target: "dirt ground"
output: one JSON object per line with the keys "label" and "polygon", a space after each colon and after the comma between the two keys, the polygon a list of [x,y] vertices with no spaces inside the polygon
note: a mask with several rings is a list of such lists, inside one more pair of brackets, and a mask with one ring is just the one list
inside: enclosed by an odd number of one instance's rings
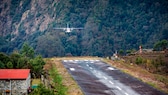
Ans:
{"label": "dirt ground", "polygon": [[164,91],[164,92],[168,93],[168,87],[163,83],[157,80],[156,79],[156,75],[148,72],[148,71],[145,70],[141,68],[136,65],[132,64],[127,64],[122,61],[113,61],[108,59],[96,57],[66,57],[58,58],[54,57],[56,58],[51,58],[45,59],[47,63],[44,68],[47,69],[51,68],[52,65],[50,64],[54,64],[56,67],[60,75],[62,76],[63,80],[63,85],[64,85],[68,88],[67,95],[83,95],[82,91],[78,85],[77,84],[72,77],[64,67],[62,63],[61,64],[61,60],[65,60],[76,59],[80,60],[85,59],[89,59],[87,60],[92,59],[92,60],[94,59],[98,59],[103,61],[109,64],[110,64],[124,72],[129,74],[137,78],[142,81],[147,83],[155,87],[160,90]]}

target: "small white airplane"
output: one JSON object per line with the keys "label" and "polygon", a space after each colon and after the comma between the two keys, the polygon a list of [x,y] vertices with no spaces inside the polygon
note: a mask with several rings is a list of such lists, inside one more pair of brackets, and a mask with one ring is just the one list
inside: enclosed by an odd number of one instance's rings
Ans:
{"label": "small white airplane", "polygon": [[68,32],[72,32],[72,30],[79,29],[85,29],[80,27],[81,28],[72,28],[74,27],[70,28],[68,23],[66,28],[53,28],[56,29],[60,29],[65,30],[63,31],[70,33]]}

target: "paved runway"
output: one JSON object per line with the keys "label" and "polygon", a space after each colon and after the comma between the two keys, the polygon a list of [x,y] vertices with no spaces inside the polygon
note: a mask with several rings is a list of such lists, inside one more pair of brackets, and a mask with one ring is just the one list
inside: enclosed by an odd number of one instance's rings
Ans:
{"label": "paved runway", "polygon": [[131,76],[126,74],[115,68],[99,60],[63,60],[62,62],[66,69],[68,69],[68,71],[81,88],[85,95],[167,95],[163,93],[140,81],[135,78],[131,77]]}

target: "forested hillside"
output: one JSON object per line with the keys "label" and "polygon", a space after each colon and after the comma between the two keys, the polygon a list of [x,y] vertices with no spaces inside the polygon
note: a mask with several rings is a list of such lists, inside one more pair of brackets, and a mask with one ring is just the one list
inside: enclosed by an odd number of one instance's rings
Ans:
{"label": "forested hillside", "polygon": [[[138,49],[140,44],[145,48],[153,48],[154,43],[164,39],[168,40],[168,0],[0,0],[0,52],[10,53],[20,49],[24,42],[27,42],[30,46],[34,48],[36,52],[40,54],[44,57],[61,56],[71,55],[76,56],[109,56],[113,54],[116,50],[123,50]],[[66,27],[67,22],[72,27],[84,27],[84,30],[75,30],[70,33],[66,33],[61,30],[53,30],[54,27]]]}

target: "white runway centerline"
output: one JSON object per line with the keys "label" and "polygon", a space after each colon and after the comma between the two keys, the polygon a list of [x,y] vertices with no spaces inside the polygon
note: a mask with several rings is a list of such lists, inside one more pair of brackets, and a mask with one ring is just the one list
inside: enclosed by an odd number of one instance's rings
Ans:
{"label": "white runway centerline", "polygon": [[124,93],[126,95],[130,95],[128,93]]}
{"label": "white runway centerline", "polygon": [[121,90],[121,88],[117,86],[115,87],[120,90]]}
{"label": "white runway centerline", "polygon": [[107,79],[108,78],[103,76],[103,77],[106,81]]}
{"label": "white runway centerline", "polygon": [[71,71],[75,71],[75,68],[70,68]]}
{"label": "white runway centerline", "polygon": [[115,84],[111,81],[108,81],[112,84]]}
{"label": "white runway centerline", "polygon": [[108,67],[107,70],[116,70],[114,68],[110,67]]}
{"label": "white runway centerline", "polygon": [[90,69],[93,69],[91,66]]}

